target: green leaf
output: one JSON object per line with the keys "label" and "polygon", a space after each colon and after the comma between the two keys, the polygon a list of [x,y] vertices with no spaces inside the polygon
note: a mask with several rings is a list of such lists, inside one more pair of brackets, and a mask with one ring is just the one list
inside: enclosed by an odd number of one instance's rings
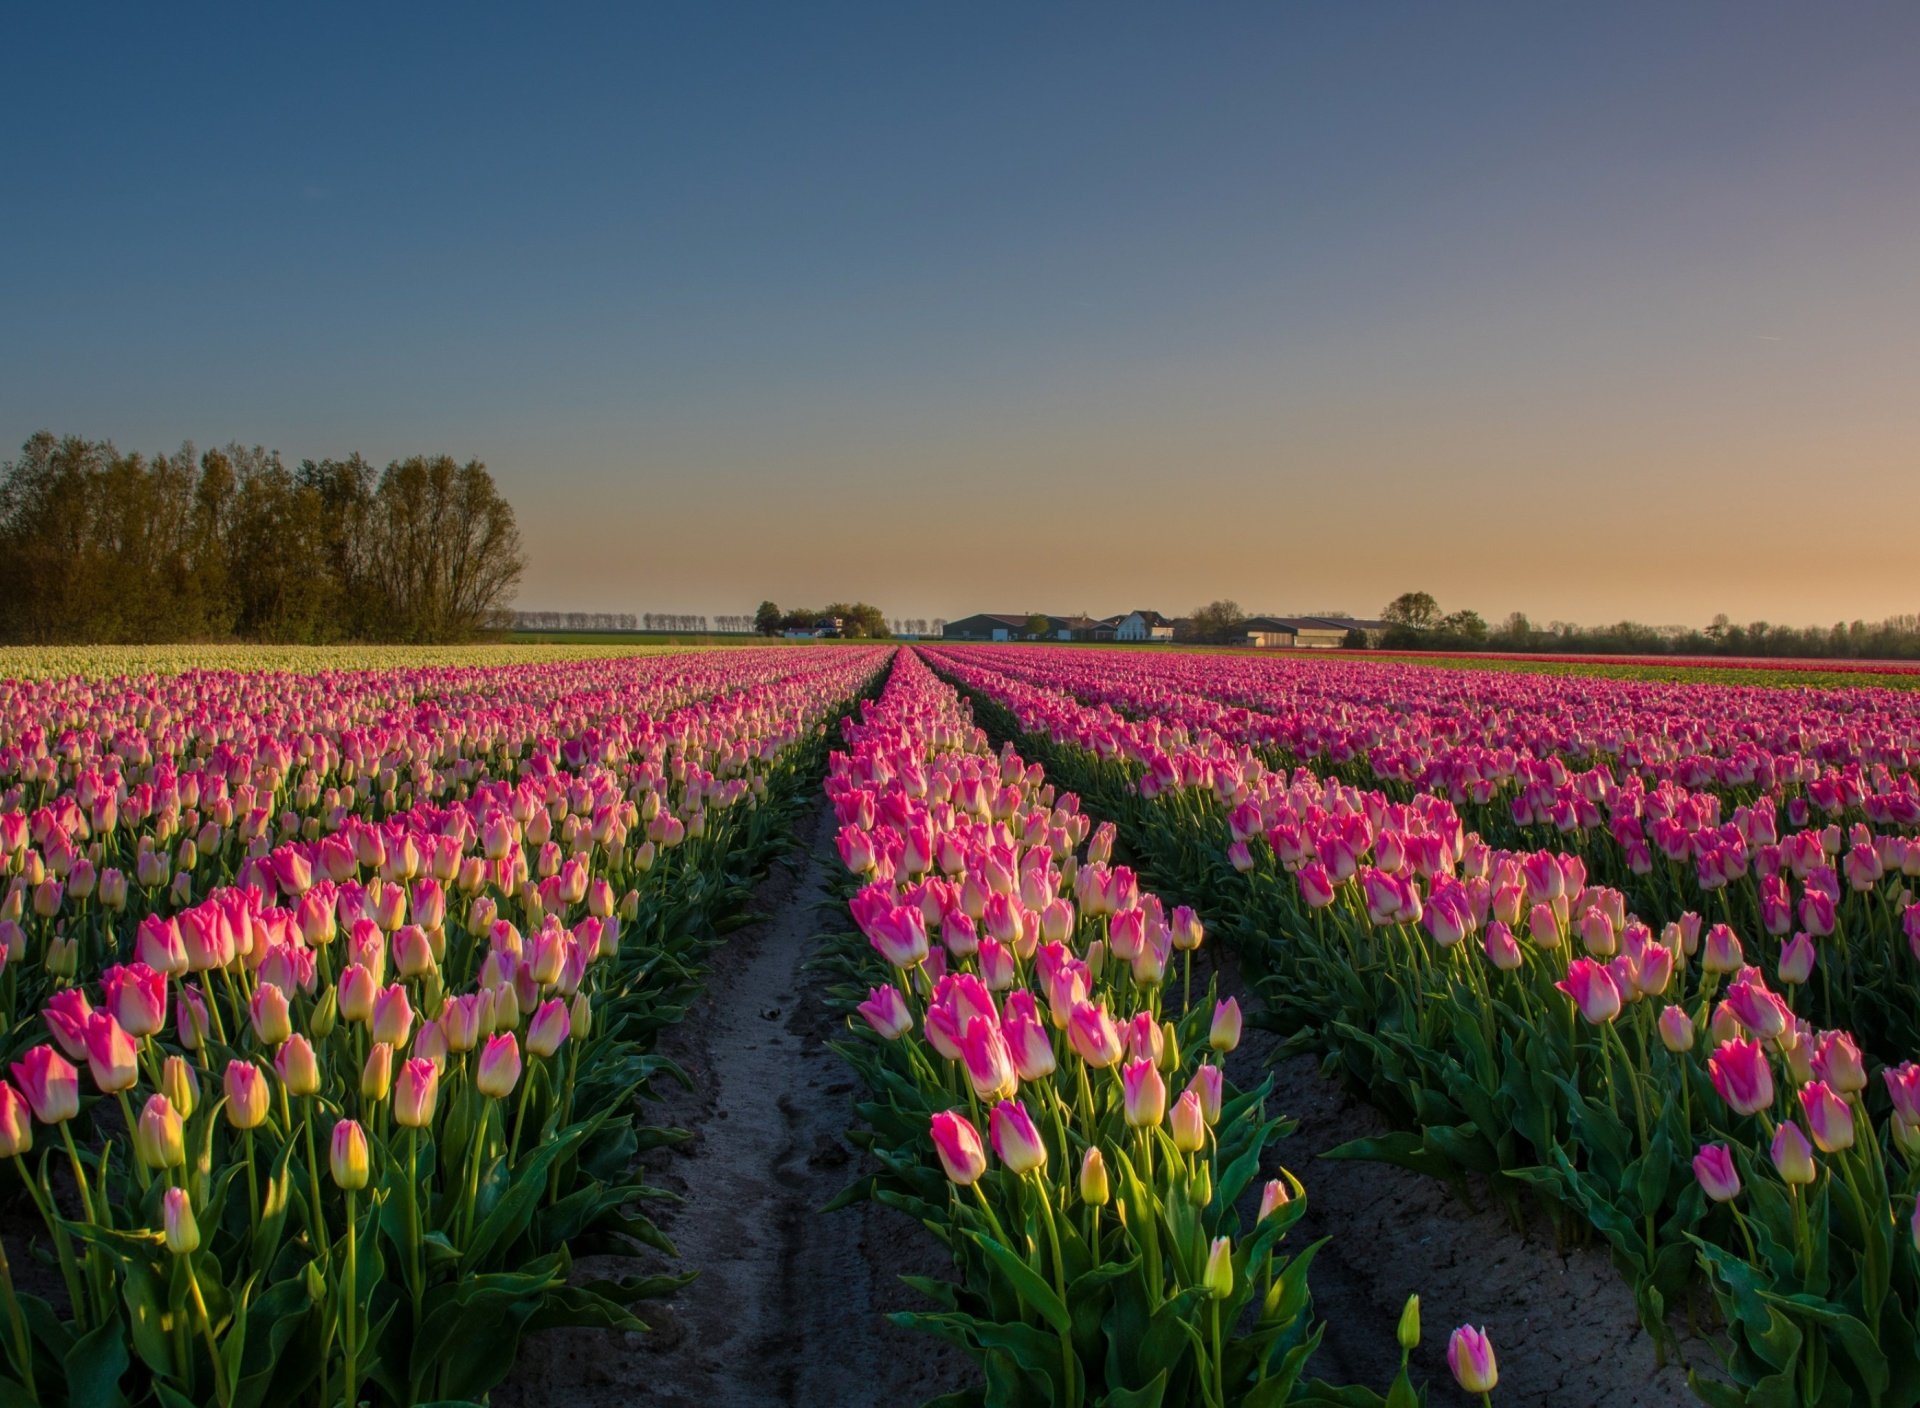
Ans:
{"label": "green leaf", "polygon": [[1134,1389],[1116,1388],[1099,1400],[1099,1408],[1161,1408],[1167,1384],[1167,1373],[1163,1368],[1145,1385]]}
{"label": "green leaf", "polygon": [[1056,1332],[1070,1335],[1072,1326],[1068,1310],[1054,1290],[1021,1258],[991,1237],[976,1231],[968,1230],[966,1235],[986,1253],[996,1267],[1015,1287],[1027,1302],[1033,1306]]}
{"label": "green leaf", "polygon": [[64,1363],[70,1408],[115,1408],[124,1401],[117,1385],[130,1364],[122,1328],[116,1319],[110,1319],[75,1342]]}

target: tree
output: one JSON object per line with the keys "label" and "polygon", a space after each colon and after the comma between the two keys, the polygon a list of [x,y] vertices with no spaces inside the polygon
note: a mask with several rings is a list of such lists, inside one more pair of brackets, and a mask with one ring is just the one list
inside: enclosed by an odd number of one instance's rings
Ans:
{"label": "tree", "polygon": [[1024,626],[1024,633],[1030,638],[1041,638],[1048,634],[1049,620],[1045,614],[1039,613],[1032,613],[1027,616]]}
{"label": "tree", "polygon": [[1369,647],[1368,637],[1363,629],[1356,627],[1349,629],[1343,637],[1341,648],[1347,650],[1363,650]]}
{"label": "tree", "polygon": [[1428,592],[1404,592],[1382,609],[1382,619],[1390,625],[1404,627],[1417,631],[1431,629],[1439,615],[1438,602]]}
{"label": "tree", "polygon": [[365,459],[305,461],[293,472],[269,449],[232,444],[197,456],[191,444],[170,455],[121,454],[112,444],[40,433],[27,440],[19,459],[0,466],[0,638],[39,641],[152,642],[230,637],[282,641],[463,639],[500,622],[523,567],[513,513],[482,465],[441,456],[390,463],[378,479]]}
{"label": "tree", "polygon": [[1433,634],[1464,643],[1476,644],[1486,642],[1489,633],[1486,622],[1472,609],[1463,609],[1447,614],[1434,624]]}
{"label": "tree", "polygon": [[860,602],[849,603],[837,602],[828,604],[822,616],[839,619],[841,635],[847,638],[890,639],[891,635],[886,618],[879,608]]}
{"label": "tree", "polygon": [[1193,611],[1190,618],[1190,630],[1194,640],[1205,643],[1229,644],[1242,634],[1246,617],[1238,603],[1228,599],[1221,599]]}
{"label": "tree", "polygon": [[759,606],[753,619],[753,629],[759,634],[771,636],[780,634],[783,627],[783,618],[779,607],[772,600],[765,600]]}

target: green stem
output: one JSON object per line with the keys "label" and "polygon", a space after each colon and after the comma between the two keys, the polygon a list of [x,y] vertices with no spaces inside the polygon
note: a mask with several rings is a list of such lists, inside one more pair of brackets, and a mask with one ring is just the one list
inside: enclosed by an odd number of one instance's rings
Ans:
{"label": "green stem", "polygon": [[[1054,1267],[1056,1290],[1063,1306],[1070,1306],[1066,1283],[1066,1273],[1049,1193],[1045,1187],[1043,1174],[1035,1181],[1043,1185],[1036,1189],[1044,1220]],[[1070,1332],[1063,1330],[1059,1336],[1061,1344],[1065,1392],[1068,1405],[1078,1405],[1081,1400],[1076,1369],[1077,1363]]]}
{"label": "green stem", "polygon": [[357,1228],[355,1191],[345,1190],[347,1226],[346,1233],[346,1277],[340,1289],[345,1365],[343,1408],[356,1408],[358,1379],[357,1348],[358,1325],[357,1288]]}

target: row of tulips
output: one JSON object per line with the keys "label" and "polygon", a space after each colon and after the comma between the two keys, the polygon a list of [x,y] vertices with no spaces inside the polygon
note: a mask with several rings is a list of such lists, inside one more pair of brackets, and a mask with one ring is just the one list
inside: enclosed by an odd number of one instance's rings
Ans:
{"label": "row of tulips", "polygon": [[[1307,1274],[1317,1246],[1287,1256],[1279,1243],[1304,1210],[1302,1186],[1284,1171],[1254,1191],[1264,1157],[1287,1123],[1265,1115],[1266,1088],[1243,1092],[1226,1079],[1223,1061],[1242,1036],[1239,1004],[1191,990],[1191,958],[1206,936],[1192,909],[1164,907],[1126,867],[1110,864],[1114,837],[1010,749],[994,754],[953,690],[935,679],[915,652],[901,652],[882,698],[844,726],[847,748],[829,762],[852,929],[830,942],[826,961],[841,978],[850,1036],[839,1045],[871,1091],[857,1136],[881,1165],[836,1202],[873,1198],[922,1220],[953,1251],[959,1282],[913,1281],[939,1308],[894,1318],[953,1339],[982,1364],[985,1386],[944,1399],[950,1404],[1258,1405],[1383,1402],[1369,1391],[1304,1380],[1320,1332],[1311,1322]],[[1491,1348],[1477,1331],[1462,1329],[1452,1350],[1464,1382],[1485,1393],[1497,1378]],[[1417,1402],[1403,1362],[1385,1403]],[[1418,1342],[1417,1308],[1402,1324],[1403,1348]]]}
{"label": "row of tulips", "polygon": [[1273,658],[1168,652],[1088,652],[1059,647],[945,647],[942,657],[991,669],[1009,679],[1068,694],[1091,709],[1092,743],[1115,725],[1140,724],[1147,747],[1176,755],[1201,733],[1286,754],[1319,770],[1352,769],[1343,779],[1351,782],[1484,785],[1494,793],[1511,789],[1522,763],[1560,756],[1583,766],[1604,761],[1654,782],[1671,780],[1688,787],[1787,787],[1819,804],[1814,785],[1832,769],[1883,767],[1904,774],[1920,763],[1920,704],[1911,691],[1880,688],[1794,689],[1635,681],[1286,656]]}
{"label": "row of tulips", "polygon": [[[1418,774],[1401,777],[1375,759],[1370,824],[1395,843],[1395,804],[1437,795],[1451,802],[1465,827],[1508,849],[1548,849],[1579,856],[1592,876],[1625,893],[1633,910],[1660,925],[1693,911],[1721,919],[1757,940],[1749,957],[1777,984],[1808,989],[1802,1007],[1827,1025],[1848,1024],[1868,1049],[1891,1060],[1920,1047],[1920,912],[1910,908],[1910,880],[1920,869],[1920,787],[1887,734],[1878,738],[1878,756],[1809,772],[1804,758],[1774,757],[1755,775],[1700,777],[1704,766],[1687,768],[1691,789],[1664,769],[1626,767],[1624,741],[1587,767],[1556,751],[1536,758],[1509,748],[1500,759],[1457,740]],[[1311,762],[1316,776],[1364,785],[1366,769],[1353,760],[1337,765],[1328,751],[1293,752],[1312,731],[1296,726],[1280,745],[1275,721],[1202,699],[1193,713],[1225,731],[1203,729],[1175,744],[1157,719],[1115,723],[1110,712],[1032,683],[1056,653],[955,652],[951,664],[964,675],[986,654],[993,668],[1018,668],[996,691],[1028,730],[1140,767],[1136,790],[1148,798],[1211,790],[1227,810],[1230,860],[1243,871],[1257,864],[1259,838],[1288,870],[1317,865],[1344,879],[1355,863],[1349,848],[1289,811],[1287,765]],[[1157,679],[1158,693],[1102,691],[1179,716]],[[1218,679],[1224,670],[1276,669],[1266,661],[1200,661]],[[1782,741],[1819,753],[1805,725]],[[1101,667],[1073,654],[1061,662],[1082,675]],[[1178,655],[1152,662],[1157,674],[1177,673]],[[1670,731],[1675,703],[1647,723]],[[1380,868],[1398,868],[1391,850]]]}
{"label": "row of tulips", "polygon": [[[1267,969],[1262,985],[1272,1020],[1298,1044],[1333,1053],[1347,1077],[1393,1116],[1401,1132],[1348,1148],[1349,1156],[1389,1159],[1461,1183],[1475,1172],[1511,1203],[1529,1186],[1603,1235],[1635,1289],[1650,1334],[1671,1337],[1670,1308],[1694,1313],[1693,1287],[1710,1286],[1724,1326],[1725,1378],[1694,1377],[1695,1391],[1709,1403],[1912,1403],[1920,1400],[1920,1255],[1914,1198],[1920,1182],[1920,1067],[1871,1061],[1850,1032],[1809,1023],[1810,991],[1769,979],[1796,970],[1791,939],[1765,969],[1746,961],[1762,936],[1684,912],[1655,932],[1573,852],[1496,850],[1465,829],[1452,802],[1427,794],[1403,802],[1300,771],[1290,779],[1249,760],[1243,779],[1259,806],[1274,803],[1287,834],[1236,837],[1234,813],[1249,802],[1207,785],[1143,790],[1141,766],[1028,731],[1024,744],[1125,827],[1175,892],[1218,894],[1223,918]],[[991,673],[964,670],[989,723],[1019,732],[1014,715],[994,703]]]}
{"label": "row of tulips", "polygon": [[671,1245],[634,1206],[657,1195],[628,1174],[639,1148],[674,1136],[639,1124],[637,1100],[665,1064],[650,1053],[656,1032],[685,1012],[704,947],[740,908],[747,878],[771,855],[825,755],[824,722],[883,664],[883,651],[815,654],[803,669],[780,651],[708,658],[694,670],[657,661],[615,671],[557,667],[531,683],[512,671],[290,681],[270,708],[250,678],[189,678],[119,690],[68,680],[26,690],[48,712],[39,724],[7,701],[12,786],[0,806],[0,841],[24,904],[6,917],[9,1082],[0,1083],[0,1151],[18,1172],[29,1239],[48,1273],[0,1264],[8,1401],[94,1407],[479,1401],[507,1373],[522,1333],[554,1324],[644,1329],[630,1307],[684,1283],[679,1275],[575,1283],[574,1255]]}
{"label": "row of tulips", "polygon": [[[1511,849],[1547,848],[1580,856],[1591,874],[1625,893],[1636,912],[1662,924],[1690,911],[1713,915],[1761,939],[1750,956],[1778,985],[1811,986],[1805,1002],[1825,1023],[1849,1025],[1868,1049],[1889,1059],[1920,1047],[1920,918],[1910,907],[1909,879],[1920,870],[1920,788],[1885,735],[1877,759],[1807,772],[1804,758],[1776,757],[1755,776],[1699,778],[1691,788],[1651,767],[1626,768],[1624,743],[1589,767],[1558,753],[1467,761],[1472,748],[1458,743],[1419,774],[1399,781],[1376,761],[1376,826],[1393,829],[1386,805],[1436,795],[1451,801],[1468,829]],[[1026,658],[997,691],[1026,729],[1140,768],[1136,789],[1148,798],[1210,788],[1228,809],[1229,857],[1243,871],[1256,864],[1259,837],[1288,868],[1316,860],[1337,872],[1353,864],[1337,843],[1322,857],[1321,837],[1286,812],[1287,764],[1310,761],[1317,776],[1363,785],[1367,769],[1353,759],[1337,765],[1326,750],[1302,756],[1279,744],[1254,748],[1246,739],[1274,739],[1273,721],[1204,701],[1199,712],[1226,731],[1169,738],[1157,719],[1132,722],[1031,683],[1038,665]],[[960,651],[950,661],[964,676],[979,656]],[[1805,730],[1782,741],[1808,746]]]}

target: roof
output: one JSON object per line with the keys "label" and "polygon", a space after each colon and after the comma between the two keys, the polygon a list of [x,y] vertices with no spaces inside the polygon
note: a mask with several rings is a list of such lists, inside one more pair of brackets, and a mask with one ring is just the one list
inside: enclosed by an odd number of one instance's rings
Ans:
{"label": "roof", "polygon": [[1248,630],[1281,631],[1342,631],[1354,629],[1377,630],[1385,628],[1385,623],[1351,618],[1288,616],[1255,616],[1247,619],[1244,624]]}

